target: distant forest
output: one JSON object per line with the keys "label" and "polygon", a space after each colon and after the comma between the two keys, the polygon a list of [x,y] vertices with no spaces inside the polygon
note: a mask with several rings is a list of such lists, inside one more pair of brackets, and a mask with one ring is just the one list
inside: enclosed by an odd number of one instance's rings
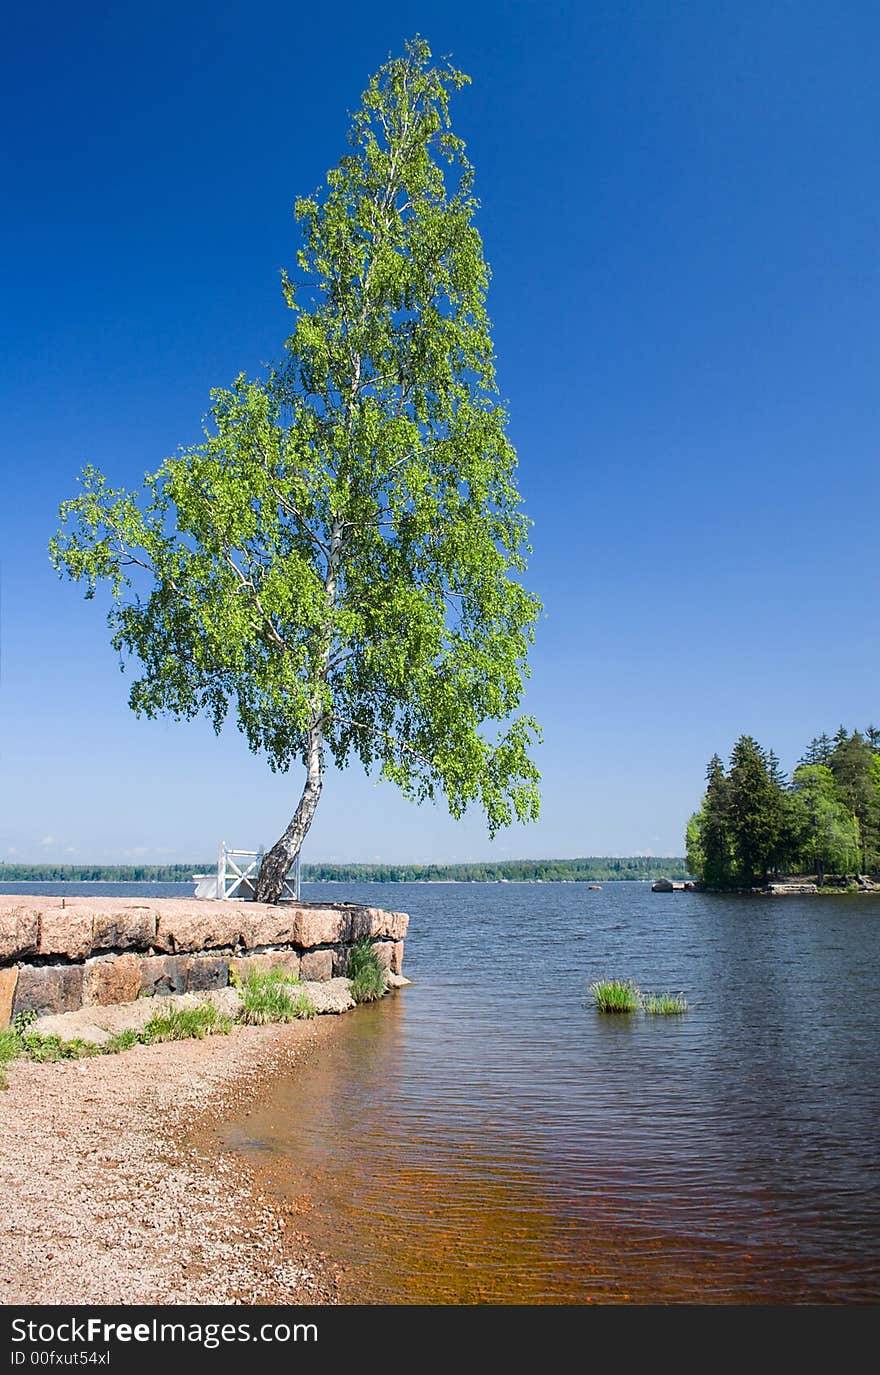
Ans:
{"label": "distant forest", "polygon": [[710,887],[746,886],[782,872],[815,875],[821,885],[826,877],[880,872],[880,728],[850,732],[842,725],[833,737],[826,734],[813,738],[789,779],[781,769],[778,758],[750,736],[741,736],[734,746],[727,770],[717,753],[708,764],[706,790],[699,810],[691,817],[687,830],[687,866]]}
{"label": "distant forest", "polygon": [[[684,857],[636,857],[591,857],[568,860],[526,860],[440,865],[398,864],[302,864],[302,879],[306,882],[335,882],[518,881],[593,881],[642,880],[660,877],[684,878],[689,875]],[[211,864],[118,865],[28,864],[0,863],[0,882],[49,882],[72,881],[101,882],[189,882],[195,872],[212,872],[216,866]]]}
{"label": "distant forest", "polygon": [[314,881],[365,881],[388,882],[449,881],[580,881],[649,879],[662,876],[686,877],[686,863],[684,857],[590,857],[567,860],[523,860],[444,865],[361,865],[303,864],[303,880]]}

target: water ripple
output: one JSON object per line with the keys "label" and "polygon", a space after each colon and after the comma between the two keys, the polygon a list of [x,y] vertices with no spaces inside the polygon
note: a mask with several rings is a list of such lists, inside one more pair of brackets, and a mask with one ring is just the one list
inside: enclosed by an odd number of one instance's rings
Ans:
{"label": "water ripple", "polygon": [[[608,884],[598,893],[571,884],[314,888],[313,895],[389,902],[413,915],[406,967],[415,984],[381,1005],[353,1013],[330,1048],[228,1131],[228,1144],[249,1154],[284,1193],[318,1200],[309,1225],[337,1249],[343,1236],[353,1294],[370,1302],[876,1302],[880,1294],[880,1158],[877,1139],[880,899],[868,898],[714,899],[691,894],[653,895],[645,884]],[[631,977],[644,989],[684,991],[691,1007],[683,1018],[602,1018],[587,1000],[588,984],[599,976]]]}

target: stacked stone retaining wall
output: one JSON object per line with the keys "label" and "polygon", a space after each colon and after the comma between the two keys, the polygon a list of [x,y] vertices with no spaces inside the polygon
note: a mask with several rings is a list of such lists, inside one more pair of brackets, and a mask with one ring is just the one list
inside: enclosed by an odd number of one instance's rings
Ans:
{"label": "stacked stone retaining wall", "polygon": [[0,896],[0,1028],[22,1011],[44,1015],[73,1011],[85,1006],[124,1003],[144,996],[219,989],[253,971],[284,965],[305,980],[325,980],[346,973],[351,947],[358,940],[369,939],[384,967],[401,974],[408,914],[353,904],[284,903],[277,905],[213,900],[26,896]]}

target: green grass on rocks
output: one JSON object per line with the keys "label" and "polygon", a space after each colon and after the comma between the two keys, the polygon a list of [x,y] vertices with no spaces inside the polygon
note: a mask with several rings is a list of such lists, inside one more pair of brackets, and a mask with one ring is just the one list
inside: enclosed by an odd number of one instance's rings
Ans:
{"label": "green grass on rocks", "polygon": [[[298,989],[299,975],[289,968],[278,966],[267,971],[251,974],[243,984],[240,979],[231,981],[241,994],[242,1002],[235,1018],[208,1002],[190,1006],[159,1006],[141,1030],[130,1028],[111,1034],[101,1045],[78,1038],[69,1040],[33,1029],[36,1013],[19,1014],[10,1027],[0,1030],[0,1089],[7,1087],[5,1069],[13,1060],[22,1058],[41,1063],[86,1058],[125,1051],[139,1044],[153,1044],[229,1033],[236,1022],[246,1025],[285,1023],[316,1016],[315,1005],[304,991]],[[386,975],[370,942],[366,938],[352,948],[349,969],[352,995],[356,1002],[376,1001],[386,992]],[[165,999],[155,998],[156,1005]]]}
{"label": "green grass on rocks", "polygon": [[213,1004],[207,1003],[191,1007],[171,1007],[155,1014],[145,1025],[139,1039],[145,1044],[194,1038],[202,1039],[212,1034],[227,1034],[232,1028],[232,1018],[218,1010]]}
{"label": "green grass on rocks", "polygon": [[314,1016],[316,1010],[313,1003],[304,992],[293,993],[289,990],[299,981],[288,973],[284,978],[284,971],[272,970],[265,973],[251,974],[247,980],[242,991],[243,1002],[237,1020],[248,1025],[263,1025],[273,1023],[285,1023]]}
{"label": "green grass on rocks", "polygon": [[349,958],[348,974],[351,982],[351,994],[357,1004],[376,1001],[382,998],[386,991],[386,981],[385,972],[370,941],[365,938],[355,943],[352,947]]}

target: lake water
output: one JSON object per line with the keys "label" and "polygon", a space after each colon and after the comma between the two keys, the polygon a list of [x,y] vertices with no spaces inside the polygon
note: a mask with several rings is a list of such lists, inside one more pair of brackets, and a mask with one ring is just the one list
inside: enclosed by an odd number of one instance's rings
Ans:
{"label": "lake water", "polygon": [[[411,912],[405,969],[414,985],[348,1016],[318,1054],[225,1126],[224,1143],[252,1160],[267,1185],[305,1210],[304,1228],[344,1266],[348,1298],[369,1302],[585,1303],[590,1302],[877,1302],[880,1297],[880,958],[880,896],[759,898],[651,893],[648,883],[511,885],[305,885],[303,897],[364,901]],[[600,1016],[589,1003],[586,987],[603,975],[632,978],[642,989],[684,991],[690,1006],[684,1017]],[[152,883],[129,889],[158,895],[190,889]],[[73,893],[87,886],[26,885]]]}

